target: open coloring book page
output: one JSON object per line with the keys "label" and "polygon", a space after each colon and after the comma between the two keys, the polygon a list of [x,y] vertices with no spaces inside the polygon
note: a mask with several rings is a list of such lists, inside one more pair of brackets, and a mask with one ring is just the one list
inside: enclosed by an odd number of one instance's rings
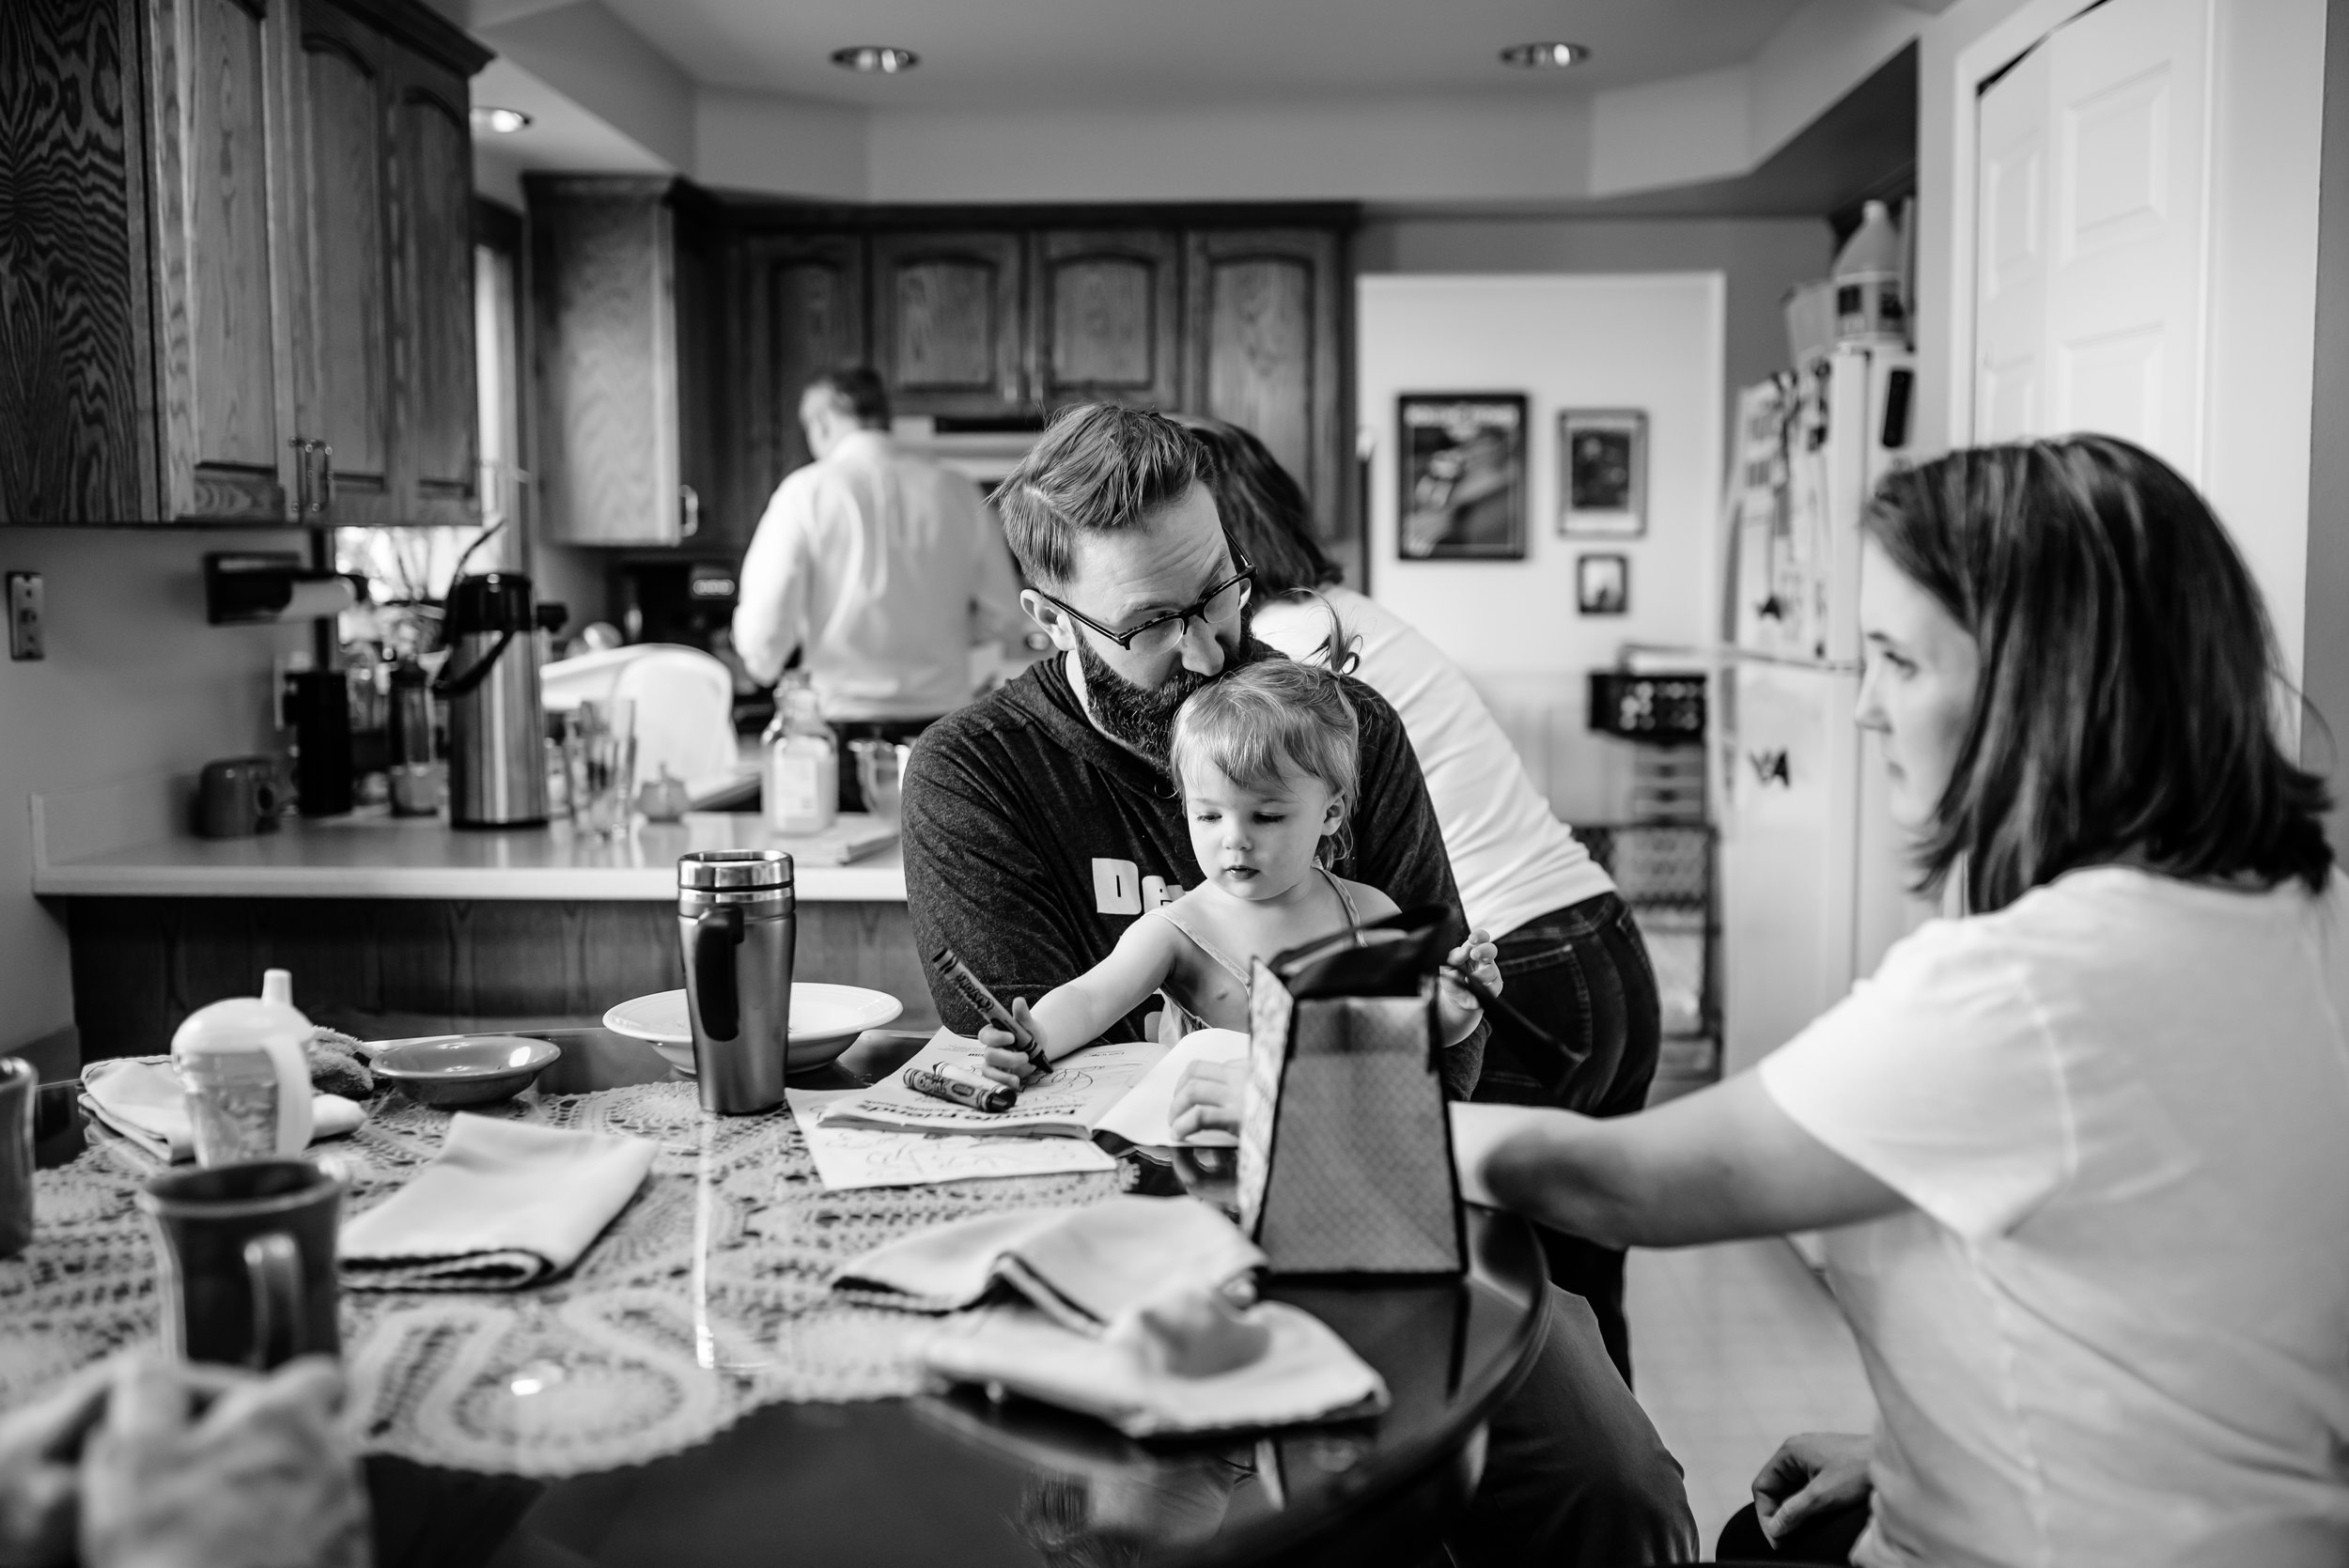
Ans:
{"label": "open coloring book page", "polygon": [[975,1040],[941,1029],[910,1063],[862,1094],[842,1098],[822,1111],[826,1127],[859,1126],[976,1135],[1084,1138],[1166,1053],[1167,1047],[1146,1042],[1093,1045],[1056,1060],[1050,1071],[1021,1086],[1018,1101],[1005,1112],[988,1112],[922,1094],[904,1084],[905,1072],[941,1061],[959,1060],[974,1067],[983,1063],[984,1050]]}

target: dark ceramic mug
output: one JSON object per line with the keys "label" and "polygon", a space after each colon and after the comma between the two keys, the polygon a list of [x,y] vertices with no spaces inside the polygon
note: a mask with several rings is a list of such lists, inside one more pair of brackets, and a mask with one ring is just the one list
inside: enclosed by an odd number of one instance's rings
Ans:
{"label": "dark ceramic mug", "polygon": [[162,1285],[164,1346],[180,1358],[268,1370],[301,1355],[339,1353],[335,1250],[342,1181],[305,1161],[285,1159],[250,1162],[154,1178],[137,1197],[154,1234]]}
{"label": "dark ceramic mug", "polygon": [[224,758],[205,764],[199,775],[195,824],[198,834],[210,839],[247,836],[275,828],[278,800],[275,762],[266,755]]}
{"label": "dark ceramic mug", "polygon": [[30,1243],[34,1228],[35,1108],[38,1076],[30,1063],[18,1056],[0,1057],[0,1260],[18,1254]]}

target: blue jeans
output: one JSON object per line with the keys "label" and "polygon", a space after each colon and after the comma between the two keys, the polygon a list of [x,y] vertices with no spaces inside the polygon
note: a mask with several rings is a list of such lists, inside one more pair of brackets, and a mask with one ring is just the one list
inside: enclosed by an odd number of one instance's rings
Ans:
{"label": "blue jeans", "polygon": [[[1484,1102],[1550,1105],[1600,1118],[1629,1113],[1643,1107],[1657,1067],[1660,1040],[1658,1000],[1653,970],[1635,919],[1620,897],[1610,893],[1538,917],[1497,939],[1504,999],[1580,1056],[1560,1096],[1547,1093],[1532,1065],[1548,1054],[1502,1015],[1494,1015],[1482,1074],[1471,1099]],[[1624,1252],[1544,1228],[1541,1234],[1552,1281],[1589,1301],[1609,1355],[1627,1384],[1632,1376],[1627,1328],[1623,1312]]]}

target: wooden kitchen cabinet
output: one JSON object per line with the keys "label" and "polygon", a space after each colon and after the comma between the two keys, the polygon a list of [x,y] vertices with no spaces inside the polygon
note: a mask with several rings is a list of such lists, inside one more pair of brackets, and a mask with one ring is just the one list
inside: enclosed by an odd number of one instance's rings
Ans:
{"label": "wooden kitchen cabinet", "polygon": [[869,355],[865,239],[852,232],[746,236],[734,249],[728,294],[734,314],[730,336],[734,356],[723,378],[734,389],[738,436],[731,497],[725,510],[733,543],[744,548],[774,489],[787,474],[811,460],[797,410],[806,384],[822,370],[865,362]]}
{"label": "wooden kitchen cabinet", "polygon": [[717,313],[712,296],[717,262],[706,219],[691,193],[668,178],[535,176],[525,177],[533,250],[532,276],[542,537],[563,544],[670,545],[725,529],[720,468],[726,442],[713,378]]}
{"label": "wooden kitchen cabinet", "polygon": [[479,426],[473,231],[474,193],[469,90],[466,77],[435,59],[412,54],[395,58],[386,85],[392,162],[392,251],[395,300],[393,367],[400,438],[394,449],[394,472],[403,521],[421,524],[475,523],[480,516]]}
{"label": "wooden kitchen cabinet", "polygon": [[[414,0],[10,0],[17,19],[0,32],[0,80],[13,99],[19,198],[11,209],[12,287],[0,301],[0,333],[35,348],[0,384],[0,520],[29,523],[450,521],[472,514],[470,500],[437,509],[426,500],[426,469],[452,467],[417,427],[473,421],[467,77],[490,57],[461,32]],[[463,325],[463,381],[443,371],[428,390],[403,389],[400,367],[411,338],[435,312]],[[397,128],[411,91],[428,78],[449,129],[403,158]],[[432,266],[402,272],[401,236]],[[452,241],[468,259],[460,276],[445,264]],[[472,495],[470,455],[456,476]],[[328,479],[328,446],[343,483]]]}
{"label": "wooden kitchen cabinet", "polygon": [[1030,318],[1034,341],[1033,399],[1048,411],[1069,403],[1098,400],[1168,409],[1180,407],[1181,241],[1174,229],[1047,229],[1033,237]]}
{"label": "wooden kitchen cabinet", "polygon": [[1350,389],[1343,384],[1350,288],[1340,234],[1326,228],[1195,229],[1188,238],[1186,266],[1188,295],[1186,409],[1252,429],[1300,483],[1313,503],[1315,532],[1325,544],[1347,546],[1356,531],[1348,445]]}
{"label": "wooden kitchen cabinet", "polygon": [[1023,319],[1023,240],[1018,230],[880,231],[870,239],[872,351],[877,365],[889,385],[895,412],[988,418],[1019,413],[1028,403],[1026,337]]}

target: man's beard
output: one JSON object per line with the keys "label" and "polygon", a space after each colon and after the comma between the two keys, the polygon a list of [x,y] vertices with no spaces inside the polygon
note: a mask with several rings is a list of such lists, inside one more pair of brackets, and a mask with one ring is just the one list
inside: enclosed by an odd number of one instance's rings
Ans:
{"label": "man's beard", "polygon": [[1175,715],[1192,693],[1228,674],[1266,658],[1280,658],[1278,651],[1252,638],[1251,618],[1244,613],[1237,643],[1225,644],[1225,662],[1219,675],[1205,675],[1178,663],[1164,684],[1155,690],[1140,687],[1112,670],[1083,636],[1078,639],[1077,651],[1083,678],[1085,706],[1097,726],[1112,738],[1140,753],[1163,768],[1168,767]]}

